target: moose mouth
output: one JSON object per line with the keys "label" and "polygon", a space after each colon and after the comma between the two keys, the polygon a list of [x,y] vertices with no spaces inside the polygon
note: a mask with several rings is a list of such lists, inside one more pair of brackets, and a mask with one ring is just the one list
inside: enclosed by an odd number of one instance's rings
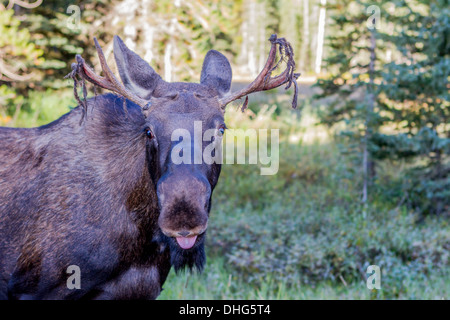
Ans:
{"label": "moose mouth", "polygon": [[175,231],[168,229],[161,229],[162,234],[169,238],[172,245],[177,247],[183,251],[191,249],[197,247],[202,244],[204,239],[207,228],[207,223],[206,225],[192,229],[190,232],[185,231],[181,232]]}
{"label": "moose mouth", "polygon": [[178,244],[181,248],[186,250],[192,248],[195,244],[197,239],[197,235],[193,236],[187,237],[177,237],[175,238]]}
{"label": "moose mouth", "polygon": [[169,247],[171,265],[174,267],[177,273],[181,270],[186,268],[190,270],[196,269],[200,272],[202,271],[206,260],[206,257],[204,249],[204,244],[206,232],[205,231],[197,235],[186,237],[178,236],[180,235],[175,236],[172,234],[166,234],[160,229],[159,237],[161,241]]}

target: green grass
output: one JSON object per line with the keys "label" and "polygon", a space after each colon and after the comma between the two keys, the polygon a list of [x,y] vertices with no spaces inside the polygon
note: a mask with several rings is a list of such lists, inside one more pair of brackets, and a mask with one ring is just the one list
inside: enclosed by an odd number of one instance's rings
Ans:
{"label": "green grass", "polygon": [[[280,116],[274,117],[269,108],[256,116],[230,112],[226,121],[234,127],[253,128],[280,128],[280,171],[274,176],[260,176],[258,165],[225,165],[214,195],[206,246],[208,261],[203,274],[170,274],[159,299],[447,299],[450,292],[450,271],[449,264],[450,232],[449,221],[444,217],[431,216],[422,221],[417,214],[398,204],[400,200],[389,193],[382,192],[383,188],[373,188],[370,202],[366,207],[360,204],[361,177],[359,169],[341,153],[325,128],[314,125],[312,113],[306,108],[301,119],[286,107]],[[366,286],[366,267],[373,264],[379,265],[382,273],[380,290],[369,290]],[[401,178],[393,164],[385,163],[379,173],[384,180]]]}
{"label": "green grass", "polygon": [[[249,285],[238,274],[226,266],[224,259],[220,257],[209,258],[203,274],[185,272],[178,275],[171,271],[159,299],[164,300],[238,300],[245,299],[268,300],[331,300],[376,299],[383,298],[378,290],[367,288],[365,281],[344,284],[342,280],[332,281],[325,281],[312,285],[302,284],[300,279],[293,283],[289,280],[279,281],[274,281],[269,274],[259,286]],[[434,274],[426,278],[411,279],[404,283],[408,291],[401,294],[396,299],[449,299],[450,275],[448,271],[442,274]],[[383,276],[380,284],[383,288]]]}
{"label": "green grass", "polygon": [[35,127],[43,125],[57,119],[64,114],[70,111],[70,108],[76,107],[76,102],[73,96],[73,90],[69,89],[65,89],[58,91],[47,90],[46,92],[32,91],[29,92],[29,99],[25,99],[23,103],[19,104],[20,108],[15,105],[13,110],[11,110],[11,116],[7,118],[9,121],[2,121],[0,116],[0,125],[16,127]]}

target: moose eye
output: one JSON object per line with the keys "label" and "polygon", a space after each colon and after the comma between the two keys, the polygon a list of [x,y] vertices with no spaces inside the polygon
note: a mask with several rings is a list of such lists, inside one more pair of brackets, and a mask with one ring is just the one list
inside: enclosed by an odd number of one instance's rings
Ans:
{"label": "moose eye", "polygon": [[225,131],[225,127],[226,126],[222,125],[218,128],[219,135],[223,135]]}
{"label": "moose eye", "polygon": [[152,129],[146,128],[145,131],[146,135],[149,139],[153,139],[154,137],[154,135],[152,131],[150,130]]}

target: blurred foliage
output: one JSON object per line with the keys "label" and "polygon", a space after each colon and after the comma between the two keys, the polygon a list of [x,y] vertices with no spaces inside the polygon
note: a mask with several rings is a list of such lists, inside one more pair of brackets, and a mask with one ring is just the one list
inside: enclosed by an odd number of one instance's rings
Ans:
{"label": "blurred foliage", "polygon": [[242,1],[231,1],[217,0],[205,2],[197,1],[173,1],[157,1],[153,3],[152,11],[158,20],[168,24],[164,28],[155,30],[155,36],[156,52],[155,66],[162,75],[164,57],[169,43],[173,44],[172,64],[174,65],[175,79],[179,81],[199,80],[203,58],[207,51],[214,48],[231,58],[237,54],[237,49],[234,43],[233,35],[237,34],[238,29],[242,20],[241,15]]}
{"label": "blurred foliage", "polygon": [[[225,165],[224,174],[215,196],[216,203],[213,230],[214,237],[209,239],[211,254],[226,255],[227,264],[238,270],[247,282],[261,286],[269,273],[274,281],[312,285],[322,281],[342,282],[341,277],[348,283],[360,282],[366,279],[365,269],[376,261],[383,271],[382,290],[379,295],[384,298],[395,298],[407,292],[406,279],[426,278],[436,270],[446,270],[449,266],[450,250],[449,227],[447,219],[432,220],[417,225],[419,215],[398,206],[399,196],[386,195],[382,192],[375,193],[370,206],[366,208],[354,199],[359,187],[354,183],[361,171],[354,172],[350,161],[331,143],[314,144],[292,143],[287,137],[303,130],[300,123],[285,121],[293,116],[286,105],[283,113],[276,121],[272,120],[270,126],[280,128],[281,143],[280,150],[280,171],[275,175],[267,177],[259,175],[258,169],[240,165]],[[255,120],[245,119],[238,115],[239,123],[245,127]],[[392,174],[381,169],[379,174],[385,177]],[[402,177],[389,176],[394,181]]]}
{"label": "blurred foliage", "polygon": [[[377,180],[375,165],[382,159],[408,162],[410,170],[405,171],[405,182],[401,187],[405,196],[403,200],[416,210],[423,213],[445,214],[449,212],[450,186],[450,149],[448,80],[450,75],[449,36],[450,26],[448,1],[385,1],[377,4],[380,11],[379,27],[372,31],[367,28],[368,15],[366,11],[372,3],[368,1],[342,1],[331,3],[329,9],[332,13],[328,44],[332,52],[325,61],[330,67],[329,76],[318,80],[317,85],[323,90],[316,98],[327,98],[319,112],[322,122],[337,129],[339,136],[338,140],[344,142],[343,151],[353,155],[355,165],[360,166],[363,160],[362,148],[366,147],[374,164],[371,169],[372,189]],[[376,44],[375,49],[376,58],[372,74],[369,69],[371,44],[371,34],[375,37]],[[368,79],[373,75],[373,85]]]}
{"label": "blurred foliage", "polygon": [[[31,38],[31,34],[29,30],[20,27],[21,22],[14,14],[14,10],[0,10],[0,17],[2,22],[0,25],[0,54],[1,60],[0,75],[0,79],[6,81],[21,80],[28,77],[21,75],[9,75],[8,71],[12,74],[19,72],[26,73],[31,67],[41,65],[43,61],[42,57],[43,51],[36,48],[34,44],[30,42]],[[8,70],[8,66],[12,69]]]}
{"label": "blurred foliage", "polygon": [[[71,87],[71,82],[62,78],[70,71],[70,66],[76,54],[82,54],[86,59],[90,59],[95,52],[92,43],[93,36],[101,36],[104,31],[100,28],[97,33],[92,27],[95,21],[101,21],[103,15],[106,14],[106,5],[113,2],[108,0],[95,1],[47,0],[42,4],[34,9],[18,8],[16,15],[22,15],[22,28],[27,29],[32,35],[32,42],[39,48],[44,51],[45,62],[41,65],[37,66],[45,75],[37,85],[39,90],[56,89]],[[69,10],[70,6],[79,6],[80,14],[79,21],[76,17],[77,12],[73,12]]]}
{"label": "blurred foliage", "polygon": [[[198,276],[170,276],[161,297],[165,299],[399,299],[439,299],[448,297],[450,262],[449,220],[441,216],[430,216],[424,219],[404,205],[398,205],[401,194],[386,194],[385,190],[376,190],[369,204],[365,207],[354,197],[358,192],[357,180],[361,173],[361,168],[355,168],[347,155],[342,154],[334,143],[331,135],[323,141],[301,139],[295,142],[292,138],[298,134],[302,137],[313,136],[326,130],[323,126],[307,125],[303,119],[311,116],[312,106],[306,105],[300,122],[297,112],[289,110],[288,102],[278,102],[274,99],[268,99],[270,108],[263,106],[255,116],[252,112],[228,111],[226,122],[244,128],[280,128],[280,171],[274,176],[261,176],[257,165],[223,165],[220,181],[215,190],[206,247],[208,260],[205,272]],[[403,181],[399,165],[380,160],[378,175],[393,185]],[[381,290],[370,290],[366,288],[367,267],[374,264],[381,267]],[[275,120],[271,116],[275,109],[274,105],[282,110]]]}
{"label": "blurred foliage", "polygon": [[[5,82],[4,79],[0,79],[0,89],[2,94],[0,98],[0,125],[31,126],[39,125],[52,120],[69,110],[69,94],[72,90],[68,89],[74,84],[62,78],[70,71],[70,65],[74,60],[75,54],[81,53],[88,59],[92,56],[94,49],[86,44],[93,39],[91,25],[94,19],[102,15],[102,9],[107,1],[97,1],[85,4],[81,1],[56,1],[48,0],[36,7],[27,8],[16,4],[9,10],[4,9],[10,1],[4,1],[4,5],[0,4],[0,31],[0,53],[1,51],[0,62],[4,61],[9,64],[11,60],[17,65],[23,59],[34,76],[33,78],[20,79]],[[70,17],[67,10],[69,5],[79,5],[83,11],[78,27],[74,29],[69,27]],[[14,48],[14,54],[9,56],[2,53],[9,48]],[[58,95],[65,98],[58,103]],[[51,100],[55,101],[55,103],[44,104]],[[88,48],[87,52],[82,48]],[[44,116],[45,112],[49,116]]]}
{"label": "blurred foliage", "polygon": [[375,142],[372,152],[376,158],[405,159],[423,159],[422,163],[416,163],[407,174],[404,191],[409,194],[405,200],[411,207],[421,212],[442,214],[450,210],[450,133],[449,129],[450,111],[449,79],[450,75],[450,12],[448,0],[443,1],[430,1],[404,2],[403,6],[407,11],[408,15],[399,15],[396,11],[387,12],[387,20],[403,28],[395,28],[393,32],[382,33],[382,41],[394,44],[399,54],[399,58],[387,63],[382,73],[380,110],[388,119],[384,122],[388,125],[396,125],[396,132],[378,133],[374,138]]}
{"label": "blurred foliage", "polygon": [[[16,118],[17,116],[17,109],[24,104],[24,98],[20,93],[20,82],[32,80],[38,80],[42,77],[31,67],[43,64],[44,59],[42,57],[43,51],[39,49],[32,43],[30,43],[31,35],[27,29],[20,29],[20,20],[14,16],[14,12],[12,9],[8,10],[0,8],[0,102],[0,125]],[[19,86],[11,86],[10,81],[15,81],[19,82]]]}

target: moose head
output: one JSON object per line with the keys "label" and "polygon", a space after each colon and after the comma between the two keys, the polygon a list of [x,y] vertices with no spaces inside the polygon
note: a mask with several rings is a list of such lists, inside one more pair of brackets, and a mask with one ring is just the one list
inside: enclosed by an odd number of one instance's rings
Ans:
{"label": "moose head", "polygon": [[[144,125],[147,155],[152,186],[151,190],[156,190],[159,212],[157,223],[160,240],[170,246],[171,264],[178,270],[186,266],[202,269],[204,262],[204,239],[208,224],[212,193],[217,183],[221,169],[220,163],[202,161],[202,158],[180,163],[173,160],[173,155],[182,156],[184,152],[188,153],[188,159],[203,154],[208,143],[219,146],[226,127],[224,116],[226,106],[234,100],[246,97],[243,109],[247,106],[248,99],[247,95],[254,92],[272,89],[287,83],[287,89],[293,84],[296,88],[292,107],[296,107],[297,86],[295,79],[300,75],[293,73],[295,65],[292,50],[288,42],[273,35],[270,39],[271,47],[268,59],[262,71],[250,85],[238,92],[230,93],[232,70],[229,62],[224,55],[214,50],[208,52],[204,60],[199,83],[167,83],[142,59],[128,48],[118,36],[114,36],[114,53],[117,66],[122,82],[117,79],[108,66],[100,45],[95,38],[95,43],[104,76],[99,76],[87,65],[82,57],[77,55],[77,62],[72,65],[73,72],[69,75],[75,80],[76,90],[77,77],[114,92],[135,103],[140,107]],[[188,137],[198,136],[195,131],[201,130],[201,137],[208,136],[206,140],[197,141],[174,138],[174,134],[178,129],[188,133]],[[287,66],[281,74],[272,78],[271,74],[285,57]],[[280,61],[276,61],[278,44],[281,56]],[[86,106],[85,102],[79,101],[82,105]],[[181,142],[185,148],[180,149]]]}

